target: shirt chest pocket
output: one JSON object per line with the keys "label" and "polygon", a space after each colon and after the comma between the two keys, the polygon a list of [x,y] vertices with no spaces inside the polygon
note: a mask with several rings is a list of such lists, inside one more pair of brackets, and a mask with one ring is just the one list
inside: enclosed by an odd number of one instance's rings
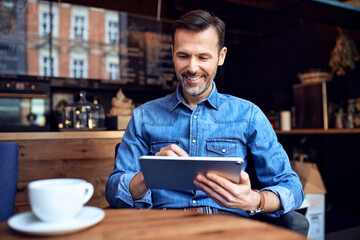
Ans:
{"label": "shirt chest pocket", "polygon": [[230,139],[210,139],[206,140],[206,152],[207,156],[212,157],[220,156],[233,157],[240,157],[244,158],[246,155],[246,148],[239,143],[239,141]]}

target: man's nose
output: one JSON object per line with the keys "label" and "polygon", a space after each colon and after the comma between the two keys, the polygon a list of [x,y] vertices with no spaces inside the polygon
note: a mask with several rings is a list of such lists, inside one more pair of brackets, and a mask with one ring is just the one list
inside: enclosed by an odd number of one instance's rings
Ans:
{"label": "man's nose", "polygon": [[198,67],[198,62],[195,57],[191,57],[189,60],[188,67],[188,72],[192,73],[196,73],[198,71],[199,65]]}

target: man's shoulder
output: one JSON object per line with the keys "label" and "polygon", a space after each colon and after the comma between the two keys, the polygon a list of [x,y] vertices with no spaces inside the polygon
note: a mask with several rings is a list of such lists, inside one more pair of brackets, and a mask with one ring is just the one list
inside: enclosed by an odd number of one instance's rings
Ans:
{"label": "man's shoulder", "polygon": [[248,100],[242,98],[227,94],[219,94],[220,104],[229,105],[236,107],[249,108],[257,108],[257,106],[255,104]]}
{"label": "man's shoulder", "polygon": [[163,97],[151,100],[141,105],[136,109],[135,110],[139,111],[140,109],[145,110],[153,110],[159,108],[170,107],[170,103],[172,102],[174,97],[174,92]]}

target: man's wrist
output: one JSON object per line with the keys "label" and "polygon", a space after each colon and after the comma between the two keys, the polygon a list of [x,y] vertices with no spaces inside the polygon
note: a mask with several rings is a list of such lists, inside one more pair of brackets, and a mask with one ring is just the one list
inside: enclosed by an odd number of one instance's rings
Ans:
{"label": "man's wrist", "polygon": [[258,190],[252,190],[257,193],[260,199],[260,201],[258,205],[258,206],[253,210],[247,212],[251,215],[254,215],[264,212],[265,202],[265,197],[264,193]]}

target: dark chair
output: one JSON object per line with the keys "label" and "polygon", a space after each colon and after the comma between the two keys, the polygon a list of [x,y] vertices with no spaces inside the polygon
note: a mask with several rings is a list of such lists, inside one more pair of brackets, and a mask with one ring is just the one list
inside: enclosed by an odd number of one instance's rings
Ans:
{"label": "dark chair", "polygon": [[[300,213],[300,211],[292,211],[283,215],[279,218],[276,218],[268,217],[264,215],[256,215],[251,218],[257,220],[258,220],[279,226],[286,228],[301,234],[305,236],[307,236],[309,228],[309,222],[305,216],[304,214]],[[250,156],[248,160],[248,164],[246,170],[246,171],[249,175],[249,176],[251,183],[252,188],[256,189],[260,189],[262,188],[260,183],[257,178],[256,175],[253,163],[252,157]]]}
{"label": "dark chair", "polygon": [[8,220],[12,216],[14,211],[16,191],[17,191],[18,169],[19,150],[17,144],[10,142],[0,142],[0,222]]}
{"label": "dark chair", "polygon": [[303,235],[306,236],[308,235],[309,226],[309,222],[306,217],[302,214],[296,211],[291,211],[278,218],[276,218],[268,217],[264,215],[257,215],[253,217],[250,217],[253,219],[283,227]]}

